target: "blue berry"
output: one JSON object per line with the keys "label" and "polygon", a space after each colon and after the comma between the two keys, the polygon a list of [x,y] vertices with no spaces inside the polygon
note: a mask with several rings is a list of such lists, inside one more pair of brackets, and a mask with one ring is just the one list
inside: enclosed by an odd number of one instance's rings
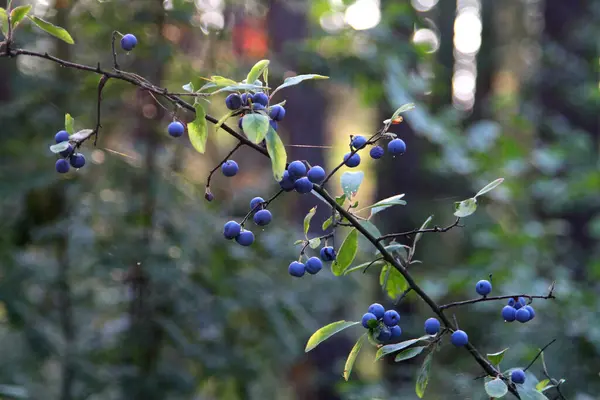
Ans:
{"label": "blue berry", "polygon": [[294,185],[295,181],[294,179],[290,177],[288,170],[284,171],[282,180],[279,182],[280,186],[283,190],[288,192],[294,190]]}
{"label": "blue berry", "polygon": [[390,328],[386,326],[382,326],[384,327],[380,327],[379,332],[376,338],[377,340],[381,342],[385,342],[391,339],[391,335],[392,335]]}
{"label": "blue berry", "polygon": [[238,125],[239,129],[243,131],[243,121],[242,123],[243,117],[241,117],[238,121]]}
{"label": "blue berry", "polygon": [[336,256],[335,248],[328,246],[327,247],[323,247],[320,251],[320,257],[323,261],[327,262],[335,260]]}
{"label": "blue berry", "polygon": [[232,160],[228,160],[222,164],[221,169],[223,174],[227,177],[232,177],[236,175],[239,170],[238,164],[234,161]]}
{"label": "blue berry", "polygon": [[383,321],[386,326],[390,327],[396,325],[397,325],[400,320],[400,315],[394,310],[389,310],[384,313],[383,317]]}
{"label": "blue berry", "polygon": [[260,104],[265,107],[267,106],[269,100],[267,95],[261,92],[254,94],[252,98],[252,102],[255,104]]}
{"label": "blue berry", "polygon": [[69,171],[70,167],[68,162],[64,159],[60,159],[56,161],[55,166],[57,172],[60,173],[66,173]]}
{"label": "blue berry", "polygon": [[69,139],[69,135],[67,131],[63,130],[61,130],[55,134],[55,142],[58,143],[59,143],[70,140]]}
{"label": "blue berry", "polygon": [[275,105],[270,108],[269,115],[271,119],[276,121],[280,121],[285,117],[286,111],[284,107],[280,105]]}
{"label": "blue berry", "polygon": [[383,318],[385,312],[385,308],[380,304],[378,303],[374,303],[369,306],[368,311],[368,312],[373,314],[374,315],[379,319]]}
{"label": "blue berry", "polygon": [[[257,209],[257,205],[258,207],[260,203],[261,204],[265,202],[263,198],[261,197],[256,197],[252,199],[250,203],[250,210],[256,211]],[[262,209],[262,206],[258,208],[258,209]]]}
{"label": "blue berry", "polygon": [[455,346],[460,347],[465,346],[468,342],[468,336],[464,331],[460,330],[456,330],[451,336],[451,343]]}
{"label": "blue berry", "polygon": [[530,319],[528,320],[532,320],[535,316],[535,310],[530,306],[528,305],[524,307],[525,309],[529,311],[530,315]]}
{"label": "blue berry", "polygon": [[531,318],[530,312],[525,308],[520,308],[520,309],[516,311],[516,320],[522,323],[524,323],[530,320]]}
{"label": "blue berry", "polygon": [[272,129],[276,131],[277,131],[278,127],[278,125],[277,121],[273,120],[270,120],[269,122]]}
{"label": "blue berry", "polygon": [[312,182],[318,184],[322,182],[325,178],[326,174],[325,175],[325,171],[322,167],[318,166],[313,166],[308,170],[307,175],[308,179]]}
{"label": "blue berry", "polygon": [[363,148],[366,144],[367,140],[364,136],[358,135],[356,136],[354,136],[351,142],[352,147],[356,148],[354,149],[359,149]]}
{"label": "blue berry", "polygon": [[488,295],[491,291],[492,290],[492,286],[490,282],[486,280],[480,280],[476,285],[476,292],[481,295],[484,296]]}
{"label": "blue berry", "polygon": [[247,93],[243,93],[241,96],[242,106],[247,106],[248,104],[248,99],[251,99],[252,97],[252,95]]}
{"label": "blue berry", "polygon": [[349,155],[352,153],[348,153],[344,155],[344,159],[345,165],[351,168],[357,167],[360,163],[361,159],[358,153],[356,153],[351,156]]}
{"label": "blue berry", "polygon": [[516,314],[517,310],[513,307],[508,305],[504,307],[503,308],[501,314],[503,319],[507,322],[513,322],[516,318]]}
{"label": "blue berry", "polygon": [[520,369],[516,369],[511,372],[511,379],[513,383],[522,384],[525,382],[525,376],[526,378],[524,371]]}
{"label": "blue berry", "polygon": [[299,193],[303,194],[311,192],[313,188],[313,184],[307,177],[303,177],[295,181],[294,186],[295,190]]}
{"label": "blue berry", "polygon": [[388,143],[388,151],[392,154],[394,155],[399,154],[404,154],[406,150],[406,146],[405,142],[401,139],[396,138],[398,139],[394,139]]}
{"label": "blue berry", "polygon": [[510,298],[507,303],[507,305],[513,307],[515,306],[515,302],[514,298]]}
{"label": "blue berry", "polygon": [[368,329],[377,327],[377,317],[373,314],[369,312],[366,312],[362,317],[362,326]]}
{"label": "blue berry", "polygon": [[302,162],[297,160],[290,163],[287,170],[292,178],[297,179],[305,176],[307,171],[305,164]]}
{"label": "blue berry", "polygon": [[69,144],[67,149],[61,152],[60,151],[60,155],[64,157],[68,157],[72,154],[74,150],[73,146]]}
{"label": "blue berry", "polygon": [[390,327],[391,334],[391,338],[389,339],[395,339],[400,337],[402,333],[402,332],[401,328],[397,325]]}
{"label": "blue berry", "polygon": [[241,225],[235,221],[228,221],[224,226],[224,228],[223,233],[225,238],[230,240],[236,238],[239,234],[240,236],[241,229]]}
{"label": "blue berry", "polygon": [[377,159],[381,158],[384,154],[384,149],[380,146],[375,146],[371,148],[370,153],[371,158],[376,159]]}
{"label": "blue berry", "polygon": [[70,157],[70,165],[75,168],[81,168],[84,166],[86,162],[85,157],[81,154],[75,154]]}
{"label": "blue berry", "polygon": [[312,257],[307,260],[305,264],[306,268],[306,270],[308,273],[313,275],[317,273],[321,270],[323,266],[322,261],[318,258],[316,257]]}
{"label": "blue berry", "polygon": [[180,137],[182,136],[184,132],[184,128],[183,124],[177,121],[173,121],[175,122],[171,122],[168,126],[168,132],[170,136],[175,137]]}
{"label": "blue berry", "polygon": [[254,241],[254,235],[251,231],[245,230],[240,233],[235,239],[237,243],[243,246],[250,246]]}
{"label": "blue berry", "polygon": [[257,103],[253,103],[252,108],[253,110],[257,111],[261,110],[265,110],[265,106],[263,104]]}
{"label": "blue berry", "polygon": [[228,95],[225,100],[226,107],[231,110],[235,110],[239,109],[242,105],[242,99],[239,94],[233,93],[229,95]]}
{"label": "blue berry", "polygon": [[430,318],[425,321],[424,327],[426,333],[430,335],[434,335],[438,333],[440,329],[440,322],[435,318]]}
{"label": "blue berry", "polygon": [[137,44],[137,38],[132,34],[127,34],[122,37],[122,38],[120,43],[123,50],[127,51],[131,51]]}
{"label": "blue berry", "polygon": [[295,277],[301,277],[305,274],[306,270],[306,268],[304,264],[296,261],[293,261],[289,266],[288,270],[289,274]]}
{"label": "blue berry", "polygon": [[526,305],[526,301],[525,298],[519,296],[518,301],[515,302],[514,307],[514,308],[518,310],[519,309]]}
{"label": "blue berry", "polygon": [[253,219],[255,223],[259,226],[264,226],[268,225],[271,221],[272,219],[272,215],[270,211],[268,210],[260,210],[254,215]]}

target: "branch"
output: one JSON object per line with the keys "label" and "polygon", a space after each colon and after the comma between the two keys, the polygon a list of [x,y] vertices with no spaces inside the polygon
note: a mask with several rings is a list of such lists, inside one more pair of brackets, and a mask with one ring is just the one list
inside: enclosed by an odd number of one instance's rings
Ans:
{"label": "branch", "polygon": [[443,310],[454,307],[472,304],[480,302],[501,300],[522,297],[530,299],[530,304],[533,299],[555,299],[555,297],[551,291],[549,294],[544,296],[536,295],[519,294],[517,295],[494,296],[490,297],[482,297],[475,299],[467,300],[456,302],[450,303],[440,306],[440,309]]}
{"label": "branch", "polygon": [[221,165],[227,161],[239,148],[243,146],[243,142],[239,142],[224,158],[221,162],[216,165],[210,172],[208,176],[206,186],[205,193],[205,197],[208,201],[212,201],[213,198],[210,189],[210,185],[213,174],[218,170]]}
{"label": "branch", "polygon": [[103,75],[100,80],[98,85],[97,104],[97,121],[96,126],[93,133],[94,137],[94,146],[96,146],[98,137],[99,131],[101,127],[101,107],[102,95],[102,91],[105,85],[109,78],[107,75]]}
{"label": "branch", "polygon": [[553,340],[544,346],[533,359],[526,368],[523,369],[523,371],[525,371],[531,367],[534,363],[540,356],[546,348],[547,348],[551,345],[557,340],[555,339],[553,339]]}
{"label": "branch", "polygon": [[112,49],[113,61],[113,65],[115,70],[119,70],[120,68],[117,59],[117,55],[116,51],[115,46],[116,35],[119,34],[117,31],[113,31],[112,36],[111,45]]}
{"label": "branch", "polygon": [[463,225],[459,225],[460,218],[459,216],[454,223],[446,227],[442,228],[438,226],[434,226],[433,228],[421,229],[417,228],[407,232],[387,234],[379,237],[377,240],[378,242],[384,240],[399,237],[404,237],[420,233],[443,233],[448,231],[455,227],[463,227]]}

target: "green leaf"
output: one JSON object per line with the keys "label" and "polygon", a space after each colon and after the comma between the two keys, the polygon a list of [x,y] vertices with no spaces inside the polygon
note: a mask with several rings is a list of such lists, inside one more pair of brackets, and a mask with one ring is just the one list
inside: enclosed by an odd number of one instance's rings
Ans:
{"label": "green leaf", "polygon": [[431,363],[433,355],[433,352],[430,352],[426,357],[419,372],[416,383],[415,389],[416,393],[419,398],[423,398],[429,379],[429,375],[431,368]]}
{"label": "green leaf", "polygon": [[0,33],[1,31],[4,36],[7,36],[8,22],[7,13],[5,9],[0,7]]}
{"label": "green leaf", "polygon": [[270,60],[261,60],[256,63],[252,68],[248,74],[246,80],[246,82],[255,82],[263,72],[267,67],[268,69],[269,61]]}
{"label": "green leaf", "polygon": [[316,209],[317,207],[316,206],[312,208],[311,209],[307,214],[304,219],[304,220],[303,224],[305,237],[307,237],[308,232],[310,227],[310,223],[312,219],[316,213]]}
{"label": "green leaf", "polygon": [[299,240],[296,240],[294,243],[294,245],[303,244],[305,243],[305,240],[301,240],[303,239]]}
{"label": "green leaf", "polygon": [[2,384],[4,385],[0,385],[0,396],[5,396],[12,399],[28,399],[29,395],[27,389],[23,387],[14,385],[6,385]]}
{"label": "green leaf", "polygon": [[285,79],[283,83],[272,92],[271,97],[277,92],[282,89],[291,86],[296,85],[302,82],[302,81],[316,79],[314,80],[321,79],[329,79],[329,77],[315,74],[307,74],[303,75],[298,75],[293,77],[289,77]]}
{"label": "green leaf", "polygon": [[210,82],[215,84],[217,88],[218,87],[223,87],[234,86],[238,84],[239,83],[231,79],[220,76],[211,76],[210,81]]}
{"label": "green leaf", "polygon": [[218,131],[221,127],[235,112],[236,111],[231,111],[221,117],[215,125],[215,133],[219,132]]}
{"label": "green leaf", "polygon": [[486,354],[488,359],[493,365],[498,366],[503,359],[505,355],[506,351],[510,348],[505,348],[505,349],[499,352],[490,354]]}
{"label": "green leaf", "polygon": [[499,178],[492,182],[487,185],[478,192],[474,197],[475,198],[488,192],[492,190],[496,187],[503,183],[504,179],[505,178]]}
{"label": "green leaf", "polygon": [[322,225],[322,229],[323,231],[327,230],[327,228],[333,223],[333,219],[334,218],[330,217],[328,219],[324,221]]}
{"label": "green leaf", "polygon": [[[430,215],[422,225],[419,230],[424,230],[432,220],[433,216],[433,214],[431,217]],[[423,234],[421,233],[417,233],[414,240],[413,245],[417,245],[415,244],[419,241]]]}
{"label": "green leaf", "polygon": [[545,379],[537,383],[535,387],[538,391],[542,392],[550,382],[550,380],[549,379]]}
{"label": "green leaf", "polygon": [[72,135],[74,132],[74,120],[71,115],[67,113],[65,116],[65,129],[69,135]]}
{"label": "green leaf", "polygon": [[[406,260],[408,255],[408,249],[410,249],[410,247],[402,244],[396,243],[383,247],[389,252],[392,253],[396,253],[401,256],[403,260]],[[381,254],[379,250],[376,250],[375,255],[377,255]]]}
{"label": "green leaf", "polygon": [[382,346],[377,352],[375,357],[375,361],[376,361],[387,355],[404,349],[422,340],[430,339],[433,336],[427,335],[423,335],[425,336],[404,341],[399,343]]}
{"label": "green leaf", "polygon": [[355,172],[344,172],[340,178],[340,182],[345,195],[349,198],[355,193],[357,192],[364,178],[364,172],[360,171]]}
{"label": "green leaf", "polygon": [[521,398],[521,400],[548,400],[548,397],[546,396],[542,393],[534,389],[535,388],[528,389],[521,387],[523,385],[517,385],[517,391]]}
{"label": "green leaf", "polygon": [[[267,89],[267,88],[260,85],[241,83],[233,85],[224,87],[211,93],[213,95],[224,92],[253,91]],[[219,87],[210,81],[209,83],[203,86],[200,90],[210,88]]]}
{"label": "green leaf", "polygon": [[321,242],[321,238],[314,238],[309,240],[309,246],[311,249],[315,249],[319,247],[320,247]]}
{"label": "green leaf", "polygon": [[28,16],[28,18],[40,28],[50,34],[60,39],[69,44],[74,44],[74,41],[69,33],[63,28],[52,24],[38,17],[34,16]]}
{"label": "green leaf", "polygon": [[187,84],[182,86],[182,89],[187,92],[193,93],[194,91],[194,86],[192,82],[190,82]]}
{"label": "green leaf", "polygon": [[401,113],[411,110],[415,108],[415,105],[412,103],[408,103],[398,108],[393,114],[391,118],[391,120],[393,120],[398,117]]}
{"label": "green leaf", "polygon": [[374,237],[377,238],[381,236],[381,234],[379,230],[372,222],[366,220],[362,220],[358,222]]}
{"label": "green leaf", "polygon": [[22,5],[24,6],[19,6],[15,8],[11,11],[11,22],[13,25],[13,30],[23,19],[28,14],[32,7],[31,5]]}
{"label": "green leaf", "polygon": [[485,383],[484,387],[486,392],[490,397],[499,398],[505,396],[508,392],[508,388],[504,381],[498,378],[496,378]]}
{"label": "green leaf", "polygon": [[427,346],[418,346],[401,351],[395,358],[394,360],[395,362],[399,362],[407,360],[415,357],[421,353],[426,347]]}
{"label": "green leaf", "polygon": [[188,133],[191,142],[193,146],[198,152],[202,154],[205,152],[208,135],[207,123],[205,119],[206,113],[204,109],[201,104],[194,104],[195,112],[195,118],[192,122],[187,125]]}
{"label": "green leaf", "polygon": [[346,199],[346,195],[344,194],[341,195],[336,197],[335,201],[340,207],[343,206],[344,203]]}
{"label": "green leaf", "polygon": [[69,136],[69,139],[76,142],[80,142],[85,140],[89,138],[94,132],[94,130],[90,129],[85,129],[78,131],[73,134]]}
{"label": "green leaf", "polygon": [[260,143],[266,136],[269,130],[270,126],[269,122],[269,118],[265,115],[256,113],[245,115],[242,120],[242,127],[244,132],[250,141],[254,143]]}
{"label": "green leaf", "polygon": [[343,274],[345,270],[350,266],[354,259],[356,255],[358,247],[358,231],[353,228],[345,239],[340,248],[335,261],[331,264],[332,271],[335,276],[339,276]]}
{"label": "green leaf", "polygon": [[345,329],[358,324],[361,322],[357,322],[341,320],[330,324],[323,327],[316,331],[309,339],[305,348],[305,352],[309,352],[316,347],[322,342],[329,338],[335,334],[340,332]]}
{"label": "green leaf", "polygon": [[277,133],[273,128],[269,126],[269,129],[265,138],[266,140],[267,150],[271,160],[274,179],[278,182],[282,180],[284,171],[285,171],[287,160],[287,156],[285,148],[282,141]]}
{"label": "green leaf", "polygon": [[366,209],[371,208],[371,216],[372,216],[390,207],[397,205],[407,205],[406,201],[401,200],[406,194],[400,194],[385,199],[377,202],[358,211],[361,211]]}
{"label": "green leaf", "polygon": [[56,154],[64,151],[68,149],[69,145],[69,141],[64,141],[57,144],[51,145],[50,148],[51,151]]}
{"label": "green leaf", "polygon": [[362,270],[368,266],[370,263],[372,267],[373,266],[381,264],[385,264],[385,260],[377,260],[379,261],[372,262],[368,262],[357,265],[347,269],[344,271],[344,275],[346,275],[350,273],[358,270]]}
{"label": "green leaf", "polygon": [[343,376],[346,381],[348,381],[354,364],[357,357],[361,349],[367,335],[366,333],[359,338],[353,347],[347,359],[345,364]]}
{"label": "green leaf", "polygon": [[380,273],[380,284],[389,297],[394,300],[400,296],[404,291],[408,289],[408,284],[405,278],[401,275],[399,271],[389,264],[386,264],[382,269]]}
{"label": "green leaf", "polygon": [[472,214],[476,211],[477,205],[477,201],[474,197],[460,202],[455,202],[455,211],[454,215],[458,217],[464,217],[468,216]]}

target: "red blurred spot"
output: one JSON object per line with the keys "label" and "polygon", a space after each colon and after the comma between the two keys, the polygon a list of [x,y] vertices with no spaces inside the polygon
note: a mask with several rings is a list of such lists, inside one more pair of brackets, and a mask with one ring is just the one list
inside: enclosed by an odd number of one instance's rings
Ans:
{"label": "red blurred spot", "polygon": [[266,28],[266,19],[250,18],[245,18],[234,26],[232,32],[232,38],[234,50],[237,54],[249,59],[257,59],[264,58],[268,52],[268,38]]}

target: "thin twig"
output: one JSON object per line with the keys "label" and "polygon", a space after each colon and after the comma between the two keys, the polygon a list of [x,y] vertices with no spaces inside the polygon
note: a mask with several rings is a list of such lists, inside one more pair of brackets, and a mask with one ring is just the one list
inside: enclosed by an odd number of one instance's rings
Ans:
{"label": "thin twig", "polygon": [[540,356],[543,352],[546,349],[556,341],[556,339],[554,339],[551,341],[542,348],[529,364],[528,366],[523,369],[523,371],[527,371],[534,363]]}
{"label": "thin twig", "polygon": [[462,227],[462,225],[459,225],[460,219],[461,218],[457,218],[454,223],[446,227],[440,228],[439,226],[435,226],[431,228],[423,229],[414,229],[410,231],[405,232],[388,234],[380,236],[377,240],[378,241],[399,237],[406,237],[414,234],[425,233],[443,233],[448,231],[455,227]]}
{"label": "thin twig", "polygon": [[550,294],[544,296],[538,295],[529,295],[525,294],[511,295],[500,296],[484,297],[456,302],[454,302],[439,306],[442,311],[443,310],[454,307],[466,305],[481,302],[502,300],[506,299],[523,297],[529,299],[531,304],[532,299],[555,299],[555,297],[552,293],[548,293]]}
{"label": "thin twig", "polygon": [[107,75],[103,75],[100,80],[98,85],[97,100],[97,119],[96,126],[94,130],[94,147],[96,147],[99,134],[99,131],[101,127],[101,107],[102,95],[102,91],[105,85],[109,78]]}
{"label": "thin twig", "polygon": [[253,209],[248,212],[240,223],[241,226],[245,226],[244,225],[250,216],[254,214],[258,209],[263,208],[267,208],[269,204],[273,201],[284,192],[282,188],[279,191],[270,198],[264,202],[262,203],[257,204]]}
{"label": "thin twig", "polygon": [[114,31],[113,30],[111,43],[113,60],[113,65],[115,70],[119,70],[120,69],[117,58],[117,54],[115,46],[116,36],[116,35],[120,33],[118,31]]}
{"label": "thin twig", "polygon": [[226,162],[239,148],[243,146],[243,145],[240,141],[223,159],[223,160],[214,167],[210,172],[207,179],[206,188],[208,190],[210,190],[210,185],[213,174],[220,168],[222,164]]}

